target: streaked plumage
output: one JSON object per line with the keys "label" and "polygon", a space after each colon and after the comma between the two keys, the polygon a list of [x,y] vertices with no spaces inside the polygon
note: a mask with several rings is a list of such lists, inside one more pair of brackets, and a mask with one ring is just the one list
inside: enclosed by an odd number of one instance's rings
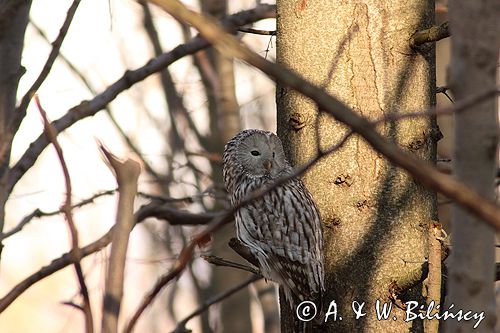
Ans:
{"label": "streaked plumage", "polygon": [[[301,300],[314,300],[320,295],[324,287],[323,240],[319,213],[309,192],[299,178],[293,178],[282,185],[237,211],[235,215],[237,235],[240,241],[246,245],[259,262],[261,271],[264,277],[280,284],[290,305],[294,308],[294,298]],[[236,205],[247,197],[252,191],[268,186],[280,178],[293,173],[293,169],[286,159],[280,139],[274,133],[252,129],[242,131],[227,143],[223,157],[223,173],[225,185],[231,197],[232,204]]]}

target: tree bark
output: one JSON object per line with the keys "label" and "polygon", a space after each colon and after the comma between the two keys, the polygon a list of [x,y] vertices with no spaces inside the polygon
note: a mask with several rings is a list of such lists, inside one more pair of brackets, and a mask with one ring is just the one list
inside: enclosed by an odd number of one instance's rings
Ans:
{"label": "tree bark", "polygon": [[[17,129],[11,128],[11,124],[16,108],[16,97],[19,80],[25,70],[21,65],[21,57],[24,41],[24,36],[28,20],[31,1],[11,1],[1,0],[0,3],[0,234],[3,230],[5,214],[5,204],[10,193],[5,190],[8,177],[9,165],[11,146],[14,134]],[[3,247],[0,243],[0,254]]]}
{"label": "tree bark", "polygon": [[[415,332],[422,331],[421,320],[405,322],[405,312],[393,305],[388,320],[377,320],[375,306],[377,300],[390,303],[387,296],[390,282],[405,280],[409,272],[421,266],[427,255],[427,231],[430,221],[436,218],[436,197],[434,193],[417,184],[404,172],[391,165],[358,136],[354,136],[338,151],[320,162],[305,175],[304,180],[321,211],[325,241],[326,293],[322,310],[327,311],[331,301],[335,301],[338,308],[337,321],[332,314],[320,330],[326,332],[402,332],[411,329]],[[324,86],[328,92],[338,97],[355,111],[372,120],[388,115],[428,109],[435,104],[435,70],[433,45],[426,45],[417,51],[410,49],[408,40],[415,31],[431,27],[434,20],[434,1],[296,1],[278,0],[277,41],[277,61],[299,73],[307,79]],[[277,91],[278,119],[278,134],[284,142],[286,153],[294,165],[301,165],[313,158],[319,149],[326,149],[339,141],[347,131],[346,127],[327,116],[318,116],[317,106],[296,92],[280,86]],[[389,122],[379,126],[379,131],[407,150],[428,161],[434,162],[439,135],[434,118],[424,117]],[[292,332],[286,324],[292,322],[291,314],[282,303],[282,332]],[[366,302],[363,311],[366,315],[357,320],[351,307],[354,301]],[[420,284],[404,296],[423,304]]]}
{"label": "tree bark", "polygon": [[[471,310],[479,313],[484,311],[485,319],[474,331],[479,332],[493,332],[497,314],[495,304],[494,279],[495,275],[495,233],[494,229],[455,204],[452,209],[452,247],[448,279],[449,305],[454,304],[455,309]],[[467,97],[496,87],[498,52],[500,44],[500,3],[496,0],[473,2],[458,0],[450,2],[450,26],[452,33],[452,46],[451,65],[449,71],[449,85],[457,102]],[[495,192],[495,180],[498,158],[497,154],[499,134],[498,127],[497,98],[492,98],[477,105],[470,111],[457,114],[455,118],[455,132],[454,171],[458,178],[485,197],[494,198]],[[447,332],[471,332],[477,320],[463,321],[450,320],[445,322]]]}

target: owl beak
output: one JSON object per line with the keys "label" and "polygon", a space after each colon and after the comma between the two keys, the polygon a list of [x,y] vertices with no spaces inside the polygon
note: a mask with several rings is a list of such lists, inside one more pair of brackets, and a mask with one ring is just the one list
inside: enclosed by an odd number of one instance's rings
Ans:
{"label": "owl beak", "polygon": [[266,161],[263,164],[264,168],[269,172],[271,172],[272,168],[272,161],[268,161],[270,160]]}

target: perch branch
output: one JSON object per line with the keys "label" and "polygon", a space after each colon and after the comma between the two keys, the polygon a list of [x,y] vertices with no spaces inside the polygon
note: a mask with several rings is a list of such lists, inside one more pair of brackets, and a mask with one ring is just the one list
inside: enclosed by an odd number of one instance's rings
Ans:
{"label": "perch branch", "polygon": [[216,266],[229,267],[246,271],[252,273],[256,275],[260,275],[260,274],[259,270],[253,267],[252,267],[231,261],[215,256],[201,256],[205,261]]}

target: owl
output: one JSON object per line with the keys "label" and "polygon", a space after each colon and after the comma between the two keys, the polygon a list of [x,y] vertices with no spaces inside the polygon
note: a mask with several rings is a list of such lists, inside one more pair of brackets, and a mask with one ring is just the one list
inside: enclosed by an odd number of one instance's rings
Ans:
{"label": "owl", "polygon": [[[262,197],[244,206],[235,213],[236,231],[238,239],[246,246],[258,261],[262,275],[267,279],[278,283],[282,288],[288,302],[293,310],[296,300],[311,300],[318,299],[324,289],[323,241],[320,216],[311,195],[300,179],[294,177],[273,189]],[[236,205],[247,198],[252,191],[270,186],[277,180],[293,173],[293,169],[286,159],[281,141],[275,134],[264,130],[249,129],[239,133],[226,144],[223,156],[223,176],[225,185],[230,195],[232,205]]]}

